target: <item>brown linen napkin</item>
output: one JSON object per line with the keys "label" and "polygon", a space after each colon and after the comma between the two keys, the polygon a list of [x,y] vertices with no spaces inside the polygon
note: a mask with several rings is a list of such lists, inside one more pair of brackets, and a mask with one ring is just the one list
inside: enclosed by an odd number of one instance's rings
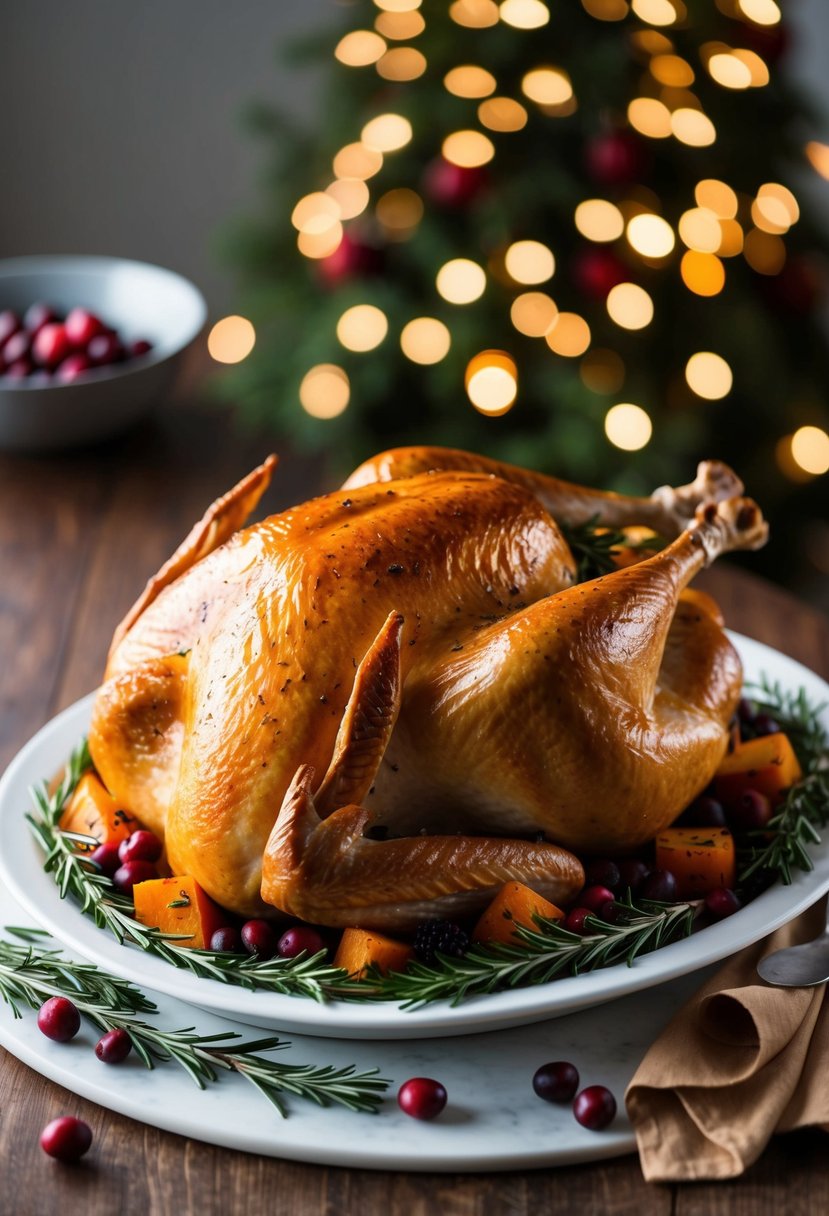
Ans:
{"label": "brown linen napkin", "polygon": [[772,1134],[816,1124],[829,1131],[829,1002],[824,985],[815,988],[787,989],[766,985],[755,972],[758,960],[771,951],[815,938],[826,925],[826,902],[824,898],[793,922],[733,957],[675,1016],[645,1056],[626,1092],[627,1111],[635,1129],[643,1173],[649,1182],[729,1178],[740,1174],[759,1157]]}

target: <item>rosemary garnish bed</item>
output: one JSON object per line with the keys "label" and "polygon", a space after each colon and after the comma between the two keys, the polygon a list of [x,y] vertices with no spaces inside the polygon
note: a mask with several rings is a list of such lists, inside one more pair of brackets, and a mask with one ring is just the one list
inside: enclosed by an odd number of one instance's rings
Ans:
{"label": "rosemary garnish bed", "polygon": [[291,1046],[274,1035],[246,1042],[234,1031],[203,1035],[193,1027],[169,1030],[151,1024],[140,1015],[157,1013],[157,1007],[134,984],[106,973],[94,965],[63,958],[58,951],[42,947],[47,935],[37,929],[6,929],[27,943],[20,945],[0,939],[0,995],[18,1018],[21,1005],[37,1010],[46,998],[66,996],[87,1020],[104,1032],[122,1028],[129,1036],[133,1049],[148,1069],[171,1060],[184,1069],[200,1089],[218,1081],[222,1072],[237,1072],[263,1094],[284,1117],[288,1113],[282,1095],[286,1093],[326,1106],[336,1103],[356,1112],[375,1113],[389,1084],[375,1069],[358,1073],[353,1066],[342,1067],[286,1064],[257,1054]]}
{"label": "rosemary garnish bed", "polygon": [[[64,806],[90,760],[85,743],[72,754],[61,786],[50,795],[45,788],[34,792],[36,811],[27,817],[46,855],[44,866],[56,882],[61,897],[71,896],[98,926],[111,932],[120,943],[129,943],[197,976],[247,988],[323,1000],[393,1001],[410,1010],[441,999],[457,1004],[468,998],[510,988],[545,983],[565,973],[576,974],[625,962],[693,932],[693,905],[617,901],[618,920],[611,924],[591,915],[586,922],[587,934],[572,934],[555,921],[539,920],[534,931],[519,927],[515,945],[475,946],[460,958],[437,955],[434,963],[411,962],[405,971],[384,975],[372,967],[359,982],[326,961],[325,954],[267,961],[226,952],[193,949],[135,920],[131,900],[119,893],[76,846],[89,844],[91,838],[60,830],[59,821]],[[829,748],[819,717],[822,707],[811,706],[803,691],[794,694],[766,681],[752,687],[753,700],[788,733],[805,774],[786,794],[770,822],[760,831],[746,834],[739,853],[739,890],[748,897],[777,880],[790,884],[794,869],[813,869],[808,847],[820,841],[819,830],[829,825]]]}

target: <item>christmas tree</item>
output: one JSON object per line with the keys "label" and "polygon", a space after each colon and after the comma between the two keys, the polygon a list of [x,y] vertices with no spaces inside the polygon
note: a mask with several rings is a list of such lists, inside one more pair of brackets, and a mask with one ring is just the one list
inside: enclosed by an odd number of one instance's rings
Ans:
{"label": "christmas tree", "polygon": [[317,130],[301,130],[261,109],[255,121],[270,150],[266,216],[239,226],[231,248],[243,273],[242,310],[256,329],[256,347],[228,378],[227,389],[249,418],[267,421],[298,444],[334,452],[344,468],[383,446],[426,442],[468,448],[577,480],[632,492],[690,478],[696,459],[713,455],[734,464],[777,526],[768,561],[780,576],[798,551],[791,539],[806,518],[819,516],[829,461],[826,339],[818,324],[824,237],[790,187],[805,164],[827,177],[829,149],[809,139],[815,122],[780,70],[788,35],[775,0],[502,0],[356,0],[332,15],[331,27],[306,50],[306,59],[328,63],[328,86]]}

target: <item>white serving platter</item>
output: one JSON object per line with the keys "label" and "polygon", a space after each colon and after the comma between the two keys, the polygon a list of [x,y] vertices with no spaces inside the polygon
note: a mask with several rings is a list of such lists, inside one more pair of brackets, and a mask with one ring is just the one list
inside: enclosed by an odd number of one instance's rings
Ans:
{"label": "white serving platter", "polygon": [[[121,945],[68,900],[62,901],[51,877],[43,873],[41,853],[25,820],[30,788],[57,771],[88,728],[91,697],[86,697],[53,719],[22,749],[0,782],[0,876],[21,906],[64,945],[110,971],[228,1019],[295,1033],[346,1039],[416,1039],[488,1032],[558,1017],[662,984],[725,958],[797,916],[829,888],[829,840],[813,849],[814,870],[796,873],[791,885],[776,884],[732,917],[635,961],[634,966],[619,965],[575,977],[567,976],[550,983],[473,998],[456,1007],[444,1002],[405,1012],[393,1003],[316,1002],[303,998],[248,990],[197,977],[133,947]],[[812,702],[829,703],[829,685],[802,665],[757,641],[731,634],[742,658],[748,682],[765,676],[796,692],[802,686]]]}
{"label": "white serving platter", "polygon": [[[456,1039],[369,1042],[297,1037],[277,1057],[285,1063],[355,1065],[359,1071],[375,1068],[392,1083],[376,1117],[335,1107],[324,1109],[286,1094],[289,1115],[285,1120],[241,1076],[222,1074],[218,1083],[201,1092],[179,1067],[163,1063],[150,1073],[132,1055],[121,1066],[104,1066],[93,1054],[98,1032],[84,1021],[80,1034],[68,1044],[53,1043],[38,1030],[34,1011],[15,1021],[9,1006],[0,1003],[0,1044],[33,1069],[75,1094],[153,1127],[232,1149],[298,1161],[356,1168],[442,1172],[477,1172],[562,1166],[615,1157],[635,1151],[635,1138],[621,1099],[643,1055],[672,1015],[692,994],[704,977],[694,974],[619,1002],[532,1026]],[[611,1126],[597,1134],[578,1126],[570,1108],[538,1100],[531,1087],[532,1074],[543,1062],[565,1058],[579,1067],[582,1085],[605,1084],[616,1096],[619,1111]],[[419,1122],[403,1114],[396,1104],[397,1090],[406,1078],[425,1075],[441,1080],[448,1092],[448,1106],[434,1122]],[[157,1022],[167,1030],[194,1026],[204,1034],[234,1030],[246,1038],[258,1037],[249,1026],[221,1019],[169,997],[150,994],[158,1005]],[[12,940],[2,927],[33,922],[0,886],[0,934]],[[78,1115],[78,1107],[70,1099],[60,1113]],[[89,1157],[94,1163],[98,1149],[94,1143]]]}

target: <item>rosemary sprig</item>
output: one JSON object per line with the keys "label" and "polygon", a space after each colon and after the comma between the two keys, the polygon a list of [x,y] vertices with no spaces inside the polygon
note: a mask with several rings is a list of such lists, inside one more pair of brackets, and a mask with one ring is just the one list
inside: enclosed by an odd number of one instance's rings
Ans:
{"label": "rosemary sprig", "polygon": [[71,755],[65,775],[57,789],[50,795],[46,786],[32,790],[36,811],[26,816],[32,830],[45,853],[44,869],[54,877],[61,899],[71,895],[79,904],[81,912],[91,916],[97,926],[111,932],[120,943],[127,942],[178,967],[187,969],[197,976],[247,988],[292,995],[299,995],[322,1001],[347,978],[345,971],[326,962],[324,953],[287,959],[259,960],[252,956],[242,958],[237,954],[184,947],[176,944],[177,938],[147,927],[134,918],[132,901],[115,890],[111,882],[76,846],[98,843],[90,837],[59,829],[59,822],[64,806],[90,762],[85,740]]}
{"label": "rosemary sprig", "polygon": [[0,939],[0,994],[17,1018],[23,1005],[37,1010],[46,998],[66,995],[91,1023],[103,1031],[125,1029],[138,1056],[149,1070],[169,1060],[181,1066],[201,1089],[219,1080],[220,1071],[238,1073],[257,1088],[284,1117],[288,1113],[281,1095],[286,1092],[325,1107],[335,1102],[355,1112],[375,1113],[390,1082],[379,1076],[377,1069],[358,1073],[353,1065],[345,1067],[285,1064],[259,1055],[261,1051],[282,1050],[291,1045],[275,1036],[239,1043],[240,1035],[231,1031],[202,1036],[193,1026],[169,1031],[146,1022],[140,1015],[157,1013],[157,1007],[132,983],[108,974],[91,964],[64,959],[57,950],[37,948],[34,942],[44,937],[39,931],[6,929],[27,941],[23,946]]}
{"label": "rosemary sprig", "polygon": [[340,997],[357,1000],[391,1000],[402,1002],[402,1009],[414,1009],[438,1000],[448,1000],[455,1006],[470,997],[516,987],[546,983],[566,972],[575,975],[625,961],[630,966],[637,957],[692,933],[695,905],[643,902],[640,907],[629,899],[617,901],[618,922],[611,924],[591,915],[584,920],[589,933],[583,935],[570,932],[555,921],[537,917],[537,929],[515,928],[522,945],[495,945],[473,948],[460,958],[437,953],[434,965],[413,961],[405,972],[382,974],[372,966],[362,982],[341,987]]}
{"label": "rosemary sprig", "polygon": [[614,558],[620,549],[627,548],[644,551],[661,549],[665,542],[658,536],[647,537],[639,541],[633,541],[621,531],[606,528],[600,521],[600,516],[596,514],[584,523],[576,524],[559,523],[560,530],[577,561],[577,582],[583,582],[611,572],[616,569]]}
{"label": "rosemary sprig", "polygon": [[822,841],[819,830],[829,825],[829,740],[819,718],[825,706],[811,706],[803,688],[793,693],[763,676],[759,682],[748,686],[758,707],[773,716],[792,743],[803,770],[803,778],[789,788],[775,813],[763,829],[748,834],[746,847],[741,850],[738,882],[741,888],[766,885],[778,877],[786,886],[792,882],[792,870],[810,871],[814,866],[807,848]]}

